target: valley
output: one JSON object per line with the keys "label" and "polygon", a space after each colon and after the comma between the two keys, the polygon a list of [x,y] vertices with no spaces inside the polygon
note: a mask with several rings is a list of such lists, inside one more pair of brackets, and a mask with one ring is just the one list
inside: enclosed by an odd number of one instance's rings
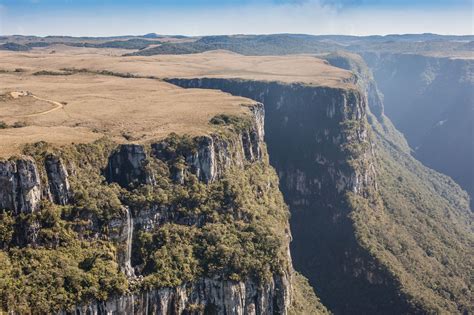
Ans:
{"label": "valley", "polygon": [[[32,311],[86,314],[123,313],[152,314],[421,314],[474,312],[470,274],[474,264],[472,221],[469,193],[468,173],[472,168],[469,111],[472,104],[470,62],[462,60],[461,72],[444,71],[461,61],[427,58],[427,66],[419,71],[401,63],[409,54],[379,55],[369,49],[381,51],[388,45],[375,39],[346,37],[332,38],[334,44],[323,44],[320,37],[274,36],[286,40],[263,45],[269,37],[237,37],[167,38],[168,43],[143,49],[124,45],[146,44],[147,38],[125,38],[111,45],[110,39],[75,39],[59,42],[52,37],[43,45],[34,44],[37,38],[7,38],[28,48],[0,52],[0,121],[5,124],[0,133],[0,261],[6,267],[0,271],[0,310],[19,313]],[[435,113],[430,105],[439,99],[436,80],[455,82],[444,98],[456,95],[453,103],[439,102]],[[460,158],[452,168],[438,164],[432,159],[455,150]],[[298,49],[278,50],[288,42],[302,42]],[[428,44],[422,47],[433,54],[440,44]],[[428,76],[424,87],[413,86],[421,76]],[[444,133],[432,131],[433,126],[453,129]],[[414,45],[400,44],[397,50],[413,49]],[[360,52],[361,41],[371,48]],[[456,143],[439,134],[456,137]],[[276,53],[265,56],[267,47]],[[344,52],[339,51],[341,43],[347,45]]]}

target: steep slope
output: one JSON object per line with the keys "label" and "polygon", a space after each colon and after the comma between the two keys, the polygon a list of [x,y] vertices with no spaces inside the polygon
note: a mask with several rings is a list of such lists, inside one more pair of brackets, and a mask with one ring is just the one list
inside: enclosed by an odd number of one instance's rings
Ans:
{"label": "steep slope", "polygon": [[42,142],[25,145],[22,154],[0,160],[0,265],[0,311],[16,313],[46,313],[107,314],[113,312],[132,314],[284,314],[327,313],[305,281],[293,271],[289,249],[290,233],[287,207],[278,188],[278,178],[269,164],[263,136],[264,111],[261,104],[248,101],[243,112],[239,109],[235,114],[220,114],[211,119],[208,132],[198,136],[172,134],[165,138],[137,143],[117,143],[105,137],[91,143],[61,145]]}
{"label": "steep slope", "polygon": [[474,67],[474,61],[470,59],[461,59],[441,58],[410,54],[375,54],[367,53],[363,55],[368,64],[373,70],[376,82],[384,96],[385,109],[388,117],[392,120],[399,130],[403,132],[414,151],[414,156],[426,165],[451,177],[474,197],[474,170],[472,162],[474,158],[473,121],[474,113],[474,79],[472,75]]}
{"label": "steep slope", "polygon": [[[409,155],[409,149],[403,137],[383,114],[383,106],[369,71],[360,58],[354,60],[343,55],[327,57],[349,65],[359,65],[359,70],[348,66],[356,73],[355,82],[362,94],[356,90],[309,86],[305,84],[255,81],[238,79],[170,79],[169,82],[186,87],[213,88],[254,99],[264,104],[266,109],[266,136],[271,162],[278,172],[281,189],[292,213],[291,224],[293,233],[292,252],[296,268],[306,275],[322,300],[335,313],[363,313],[380,314],[462,312],[470,312],[472,301],[469,271],[472,267],[473,241],[467,196],[452,180],[424,167]],[[377,115],[366,111],[366,101],[370,101]]]}
{"label": "steep slope", "polygon": [[280,187],[292,213],[291,220],[293,239],[291,246],[295,267],[308,278],[325,305],[336,313],[391,313],[396,314],[418,311],[398,290],[398,284],[384,267],[358,242],[356,229],[351,218],[353,209],[348,193],[352,193],[365,199],[368,191],[375,189],[375,176],[370,143],[367,132],[365,98],[355,89],[308,86],[304,84],[290,84],[230,79],[171,79],[170,82],[186,87],[217,88],[235,95],[245,96],[263,102],[266,112],[266,137],[271,163],[276,169],[280,178]]}
{"label": "steep slope", "polygon": [[[471,313],[473,304],[471,276],[470,271],[474,265],[473,256],[474,241],[472,227],[473,218],[469,210],[469,198],[461,188],[449,178],[426,167],[398,147],[393,145],[394,141],[380,130],[375,133],[376,142],[378,193],[371,204],[361,200],[355,200],[354,220],[358,227],[360,240],[371,253],[381,261],[400,282],[401,288],[424,312],[435,313]],[[377,219],[367,220],[375,215]]]}
{"label": "steep slope", "polygon": [[[424,166],[412,157],[404,139],[385,116],[381,114],[368,113],[375,143],[377,172],[378,191],[372,193],[372,205],[359,199],[360,204],[355,203],[356,210],[354,218],[360,230],[360,239],[371,252],[382,261],[399,280],[404,291],[425,310],[436,313],[448,311],[452,313],[463,313],[471,311],[472,299],[469,269],[471,270],[474,263],[472,257],[473,252],[472,217],[468,209],[468,197],[451,179]],[[355,73],[359,81],[359,86],[365,90],[370,104],[371,97],[378,95],[371,93],[370,88],[375,85],[369,69],[359,55],[339,53],[325,57],[330,62]],[[366,220],[374,216],[378,216],[378,220]],[[377,110],[380,106],[380,102],[375,100]]]}
{"label": "steep slope", "polygon": [[[109,58],[78,55],[73,58],[74,66],[91,75],[108,71],[111,75],[132,73],[126,85],[144,81],[135,77],[152,77],[156,87],[166,85],[155,78],[169,77],[168,81],[181,86],[218,89],[237,95],[244,95],[265,104],[265,138],[271,163],[280,178],[280,188],[290,208],[293,239],[291,247],[295,268],[306,275],[322,300],[335,313],[393,314],[408,313],[453,313],[471,310],[471,288],[468,275],[473,265],[471,217],[467,208],[466,196],[453,181],[422,166],[413,159],[403,138],[383,114],[383,107],[370,73],[359,61],[336,55],[325,58],[353,70],[354,74],[328,65],[321,60],[310,56],[280,57],[247,57],[219,52],[184,56]],[[274,186],[261,183],[259,177],[272,177],[267,171],[255,171],[255,161],[248,161],[221,180],[206,182],[213,175],[207,159],[196,159],[192,144],[197,144],[199,155],[223,156],[214,150],[209,150],[210,143],[231,143],[222,147],[236,148],[240,156],[260,156],[254,146],[234,146],[232,139],[256,139],[239,118],[239,111],[231,115],[218,115],[210,120],[215,128],[234,129],[227,138],[209,131],[213,140],[178,140],[174,137],[164,141],[146,141],[138,146],[113,147],[100,161],[100,168],[115,190],[119,188],[130,211],[121,212],[121,226],[134,226],[133,230],[119,228],[121,244],[128,245],[128,239],[148,226],[147,215],[135,210],[148,209],[151,202],[175,206],[173,195],[196,201],[196,190],[185,181],[184,193],[180,186],[185,173],[195,174],[196,181],[218,189],[209,191],[213,197],[227,191],[236,214],[244,213],[244,223],[262,222],[278,235],[288,236],[280,220],[263,217],[258,204],[263,199],[266,209],[270,209]],[[143,300],[153,301],[153,305],[162,305],[163,296],[180,296],[178,304],[170,302],[175,310],[189,302],[193,310],[209,304],[208,258],[202,250],[212,244],[199,228],[179,239],[185,246],[174,251],[167,239],[176,240],[175,230],[142,237],[132,250],[152,247],[153,255],[144,249],[130,265],[150,283],[161,283],[195,275],[193,266],[203,267],[192,281],[186,283],[187,292],[206,292],[206,302],[194,295],[183,297],[182,287],[174,286],[172,290],[146,290],[137,295],[117,294],[105,304],[103,295],[92,306],[113,308],[129,305],[133,297],[140,312]],[[57,71],[67,66],[67,56],[61,55],[21,59],[11,53],[5,53],[1,64],[8,69],[19,63],[30,71],[41,71],[47,61],[51,66],[46,69]],[[231,281],[235,276],[272,269],[273,261],[261,265],[252,258],[262,259],[260,248],[246,242],[245,234],[237,233],[244,247],[244,265],[253,267],[228,274]],[[178,201],[177,212],[161,211],[156,220],[171,220],[199,225],[201,210]],[[314,308],[310,311],[301,304],[287,309],[305,314],[315,312],[317,300],[299,276],[294,276],[292,301],[313,301]],[[236,239],[224,237],[222,246],[215,246],[225,258],[223,264],[211,263],[212,269],[227,266],[234,268],[233,260],[226,255]],[[123,246],[113,258],[124,274],[129,274],[129,246]],[[163,170],[154,166],[157,159],[167,165],[166,176],[150,176],[148,170]],[[268,291],[278,306],[277,282],[272,271]],[[191,119],[202,113],[202,106],[196,97],[193,113],[180,119]],[[153,267],[171,264],[170,273],[155,276]],[[53,190],[61,191],[65,185],[51,177]],[[225,197],[218,205],[228,215],[229,199]],[[158,182],[159,191],[154,190],[156,178],[165,178],[165,186]],[[246,209],[256,209],[258,216],[248,218]],[[246,278],[237,285],[249,292]],[[251,294],[251,301],[262,301],[262,295]],[[120,137],[120,128],[115,127],[111,136]],[[31,192],[34,201],[40,194],[34,188]],[[210,108],[219,108],[221,102],[214,102]],[[202,90],[188,89],[189,95]],[[217,209],[218,224],[223,216]],[[218,235],[228,235],[223,227]],[[223,310],[222,298],[216,304]],[[200,247],[203,238],[210,242]],[[140,161],[149,162],[141,169]],[[208,205],[199,198],[197,203]],[[229,284],[221,281],[220,288]],[[367,102],[374,113],[367,110]],[[177,257],[170,261],[163,257]],[[102,187],[97,181],[92,186]],[[157,67],[148,67],[153,61]],[[18,201],[25,200],[20,193]]]}

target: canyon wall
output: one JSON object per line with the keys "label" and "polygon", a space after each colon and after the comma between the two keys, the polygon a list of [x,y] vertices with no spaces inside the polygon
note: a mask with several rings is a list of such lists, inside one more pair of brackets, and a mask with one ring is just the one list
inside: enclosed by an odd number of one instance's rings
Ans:
{"label": "canyon wall", "polygon": [[351,215],[353,208],[347,194],[354,194],[364,199],[377,189],[373,150],[366,118],[366,97],[356,89],[319,87],[302,84],[287,84],[275,82],[258,82],[241,80],[205,79],[170,79],[171,83],[190,88],[213,88],[259,101],[265,105],[265,140],[267,144],[271,163],[277,170],[280,180],[280,187],[291,210],[291,226],[293,237],[291,248],[295,268],[307,276],[323,303],[336,313],[374,313],[397,314],[417,311],[416,307],[410,305],[399,290],[397,282],[381,264],[359,243]]}
{"label": "canyon wall", "polygon": [[[10,313],[37,312],[70,314],[279,314],[326,313],[313,294],[293,271],[289,249],[290,233],[287,208],[278,189],[278,177],[269,165],[264,136],[264,110],[262,104],[254,104],[247,115],[239,116],[219,115],[210,120],[214,131],[207,135],[192,137],[173,134],[165,139],[146,144],[116,144],[104,138],[92,144],[76,145],[57,148],[42,142],[25,147],[24,155],[0,161],[0,208],[4,209],[0,215],[0,261],[5,267],[0,274],[5,281],[0,285],[0,309]],[[24,263],[35,266],[34,270],[22,269]],[[304,296],[302,301],[293,296]],[[301,287],[306,293],[297,292]]]}
{"label": "canyon wall", "polygon": [[468,270],[472,269],[472,245],[473,239],[470,225],[473,219],[467,194],[451,179],[425,166],[414,158],[404,137],[384,114],[382,96],[379,96],[377,85],[370,70],[361,57],[355,54],[340,52],[324,56],[331,64],[353,72],[356,78],[356,84],[364,94],[369,103],[368,118],[376,158],[374,162],[377,173],[377,191],[370,194],[371,201],[355,198],[353,204],[354,210],[353,219],[362,245],[387,268],[394,277],[400,281],[400,288],[411,302],[426,313],[470,313],[473,305]]}
{"label": "canyon wall", "polygon": [[383,94],[384,104],[386,114],[406,137],[413,151],[413,155],[424,164],[451,177],[465,189],[471,196],[471,201],[474,194],[474,169],[471,164],[474,159],[473,127],[474,107],[474,80],[473,76],[474,62],[469,59],[426,56],[414,54],[364,53],[362,55],[374,74],[375,81]]}
{"label": "canyon wall", "polygon": [[[471,312],[472,297],[467,274],[472,266],[472,236],[466,195],[450,179],[423,166],[412,157],[404,139],[384,115],[383,101],[369,73],[363,75],[336,55],[332,61],[355,72],[354,87],[333,88],[296,83],[267,82],[236,79],[168,79],[170,83],[184,87],[217,89],[259,101],[243,116],[219,115],[211,119],[212,133],[195,137],[172,134],[165,139],[143,144],[118,144],[106,139],[83,145],[74,145],[58,148],[41,142],[27,146],[23,155],[0,161],[0,209],[0,256],[1,269],[0,298],[2,310],[20,314],[31,311],[94,314],[117,312],[141,314],[177,313],[190,314],[306,314],[327,312],[292,266],[306,276],[324,304],[335,314],[409,314]],[[288,223],[289,215],[285,201],[291,209],[291,234]]]}

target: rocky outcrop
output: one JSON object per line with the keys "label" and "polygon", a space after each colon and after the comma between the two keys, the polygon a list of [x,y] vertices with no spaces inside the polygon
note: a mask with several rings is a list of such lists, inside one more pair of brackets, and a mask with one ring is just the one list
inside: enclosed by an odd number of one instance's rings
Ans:
{"label": "rocky outcrop", "polygon": [[207,314],[230,315],[275,314],[286,314],[290,303],[291,290],[288,275],[276,276],[268,283],[260,285],[250,279],[244,282],[227,281],[205,278],[196,282],[172,288],[166,288],[155,290],[147,290],[134,295],[126,295],[110,299],[106,302],[100,302],[78,307],[71,313],[81,315],[111,314],[116,313],[143,315],[156,314]]}
{"label": "rocky outcrop", "polygon": [[41,182],[36,163],[31,157],[19,157],[15,159],[0,161],[0,209],[11,210],[14,214],[25,213],[31,213],[36,211],[40,208],[41,194]]}
{"label": "rocky outcrop", "polygon": [[57,204],[61,205],[65,205],[69,202],[70,192],[69,175],[66,168],[59,157],[52,155],[48,155],[45,160],[45,168],[48,179],[49,185],[49,192],[51,201]]}
{"label": "rocky outcrop", "polygon": [[[254,162],[262,159],[263,133],[260,133],[260,126],[263,128],[263,124],[259,125],[256,124],[252,129],[242,131],[237,139],[222,139],[220,135],[215,135],[199,137],[195,139],[197,147],[194,152],[183,152],[183,158],[188,166],[187,171],[191,172],[204,182],[208,183],[220,178],[228,168],[234,165],[243,167],[244,161]],[[160,158],[164,143],[159,143],[152,146],[157,157]],[[178,180],[183,176],[176,175]]]}
{"label": "rocky outcrop", "polygon": [[[173,148],[174,144],[167,140],[151,144],[151,152],[147,153],[144,145],[132,144],[121,145],[110,157],[105,173],[109,182],[116,182],[123,187],[130,187],[137,184],[146,184],[153,185],[155,181],[153,174],[147,167],[150,157],[156,158],[165,163],[173,163],[171,176],[176,182],[183,183],[188,173],[196,175],[202,182],[209,183],[220,178],[230,166],[243,166],[245,161],[253,162],[262,160],[263,156],[264,136],[264,110],[262,104],[256,104],[249,109],[252,115],[250,127],[238,131],[237,137],[223,137],[217,133],[206,136],[199,136],[194,138],[190,147]],[[182,163],[175,163],[178,159]]]}
{"label": "rocky outcrop", "polygon": [[[178,184],[184,184],[189,175],[193,174],[201,181],[208,184],[221,178],[230,167],[243,167],[247,163],[262,161],[264,157],[264,110],[262,104],[257,104],[249,109],[251,114],[249,126],[243,129],[237,128],[228,135],[214,134],[189,139],[186,146],[181,146],[172,137],[148,146],[125,144],[118,147],[109,158],[105,173],[109,182],[117,182],[123,187],[130,188],[141,184],[154,185],[153,165],[164,163],[168,165],[171,172],[169,176]],[[106,314],[112,312],[125,312],[131,314],[286,314],[291,301],[291,269],[281,275],[275,274],[270,282],[260,283],[256,280],[249,279],[243,282],[206,278],[176,287],[150,290],[111,298],[104,302],[98,302],[79,307],[75,310],[75,314]],[[166,223],[202,226],[207,218],[202,215],[184,215],[171,206],[153,204],[148,207],[142,207],[134,209],[126,209],[125,216],[110,220],[109,229],[111,238],[120,244],[118,259],[122,270],[131,278],[135,276],[130,260],[130,254],[132,250],[133,231],[151,232]],[[139,277],[131,281],[140,281]]]}
{"label": "rocky outcrop", "polygon": [[[67,205],[69,200],[71,191],[69,180],[69,175],[67,170],[61,159],[53,154],[48,154],[44,160],[44,169],[31,157],[24,156],[3,161],[0,161],[0,209],[11,210],[14,214],[25,213],[31,213],[39,210],[42,198],[60,205]],[[42,183],[41,173],[46,175]]]}
{"label": "rocky outcrop", "polygon": [[353,53],[338,51],[320,57],[330,62],[328,63],[333,66],[354,72],[354,83],[364,95],[367,100],[367,103],[370,110],[377,118],[381,118],[384,111],[383,101],[382,96],[378,89],[373,77],[372,73],[367,66],[361,56]]}
{"label": "rocky outcrop", "polygon": [[[266,112],[266,128],[267,136],[265,140],[268,146],[271,164],[278,170],[281,180],[285,181],[283,162],[291,169],[290,174],[298,173],[298,168],[293,169],[289,159],[299,160],[302,165],[306,163],[302,159],[311,158],[311,165],[327,172],[328,179],[333,187],[339,187],[340,191],[345,190],[362,192],[364,187],[375,187],[375,175],[373,167],[355,169],[346,165],[348,153],[342,148],[351,142],[362,149],[361,153],[368,161],[373,153],[368,136],[367,124],[365,125],[367,97],[355,90],[350,90],[322,87],[312,87],[301,84],[286,84],[220,79],[169,79],[169,82],[183,87],[202,88],[217,88],[232,94],[251,98],[265,104]],[[321,178],[313,182],[315,186],[309,182],[299,184],[300,190],[314,193],[320,185]],[[351,130],[345,130],[344,123],[350,124]],[[312,147],[309,143],[317,144],[319,148]],[[301,185],[309,185],[304,190]],[[290,178],[288,182],[296,182]],[[259,136],[264,136],[262,131]]]}
{"label": "rocky outcrop", "polygon": [[123,216],[119,218],[115,218],[109,221],[108,225],[110,238],[115,242],[123,245],[119,247],[118,254],[118,262],[122,270],[127,277],[132,277],[135,275],[131,262],[132,246],[134,226],[134,220],[131,212],[128,207],[122,207]]}
{"label": "rocky outcrop", "polygon": [[106,176],[109,182],[116,182],[123,187],[129,187],[140,184],[153,184],[155,180],[150,173],[146,171],[145,167],[146,163],[146,153],[143,145],[131,144],[123,144],[109,158],[109,162],[106,171]]}

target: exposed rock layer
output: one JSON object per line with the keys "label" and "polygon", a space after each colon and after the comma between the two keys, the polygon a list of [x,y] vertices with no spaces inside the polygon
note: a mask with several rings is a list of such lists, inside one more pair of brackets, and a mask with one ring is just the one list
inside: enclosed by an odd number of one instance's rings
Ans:
{"label": "exposed rock layer", "polygon": [[105,302],[98,302],[85,306],[77,307],[73,314],[84,315],[91,315],[121,313],[126,314],[216,314],[220,315],[229,314],[241,315],[264,314],[285,314],[289,306],[290,296],[288,278],[277,276],[269,283],[262,286],[250,280],[245,282],[234,282],[215,279],[202,279],[198,282],[177,287],[147,291],[132,295],[126,295],[111,299]]}

